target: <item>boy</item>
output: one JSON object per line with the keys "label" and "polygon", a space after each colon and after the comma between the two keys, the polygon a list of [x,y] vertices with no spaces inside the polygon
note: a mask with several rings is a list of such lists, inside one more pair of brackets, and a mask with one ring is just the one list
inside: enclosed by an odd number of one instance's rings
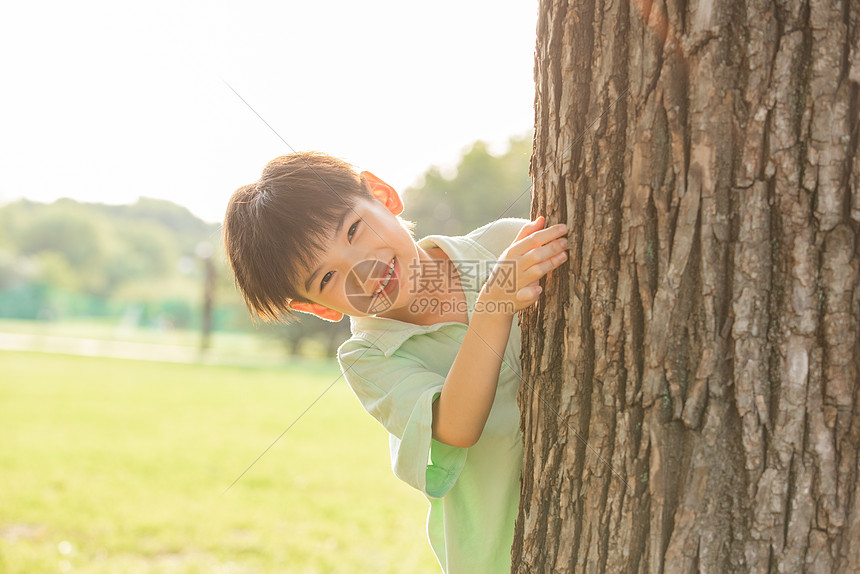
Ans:
{"label": "boy", "polygon": [[541,290],[538,280],[566,260],[565,226],[544,227],[544,217],[535,220],[501,219],[461,237],[429,236],[417,242],[399,216],[404,206],[395,190],[368,172],[357,174],[350,165],[321,153],[300,153],[277,158],[267,165],[259,181],[236,190],[230,201],[223,227],[226,250],[237,284],[253,314],[272,321],[299,311],[333,322],[350,315],[352,336],[337,352],[345,378],[367,411],[389,430],[392,467],[398,477],[422,491],[429,500],[428,538],[444,572],[509,572],[511,546],[518,505],[522,447],[516,398],[520,377],[520,328],[512,321],[516,312],[536,302]]}

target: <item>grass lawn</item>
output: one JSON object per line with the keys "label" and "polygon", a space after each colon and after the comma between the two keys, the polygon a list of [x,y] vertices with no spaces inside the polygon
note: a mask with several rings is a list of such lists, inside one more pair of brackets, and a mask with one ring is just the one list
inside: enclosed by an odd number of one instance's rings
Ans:
{"label": "grass lawn", "polygon": [[386,432],[364,411],[342,378],[228,493],[224,490],[340,374],[335,362],[304,362],[288,369],[258,369],[89,358],[21,352],[0,352],[0,573],[55,572],[121,573],[132,572],[308,573],[313,572],[376,573],[439,572],[423,531],[427,505],[423,496],[394,478],[389,466]]}

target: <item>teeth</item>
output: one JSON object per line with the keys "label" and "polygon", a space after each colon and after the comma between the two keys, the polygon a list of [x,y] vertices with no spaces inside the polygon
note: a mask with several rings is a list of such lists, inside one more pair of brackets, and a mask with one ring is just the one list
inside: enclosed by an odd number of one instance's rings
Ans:
{"label": "teeth", "polygon": [[389,265],[389,269],[387,275],[385,279],[378,290],[374,292],[373,296],[375,297],[381,294],[383,290],[387,287],[388,283],[389,283],[394,271],[394,259],[392,259]]}

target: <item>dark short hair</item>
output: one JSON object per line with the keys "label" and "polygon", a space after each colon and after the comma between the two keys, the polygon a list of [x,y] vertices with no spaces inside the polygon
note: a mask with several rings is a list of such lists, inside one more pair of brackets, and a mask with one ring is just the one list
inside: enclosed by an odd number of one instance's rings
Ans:
{"label": "dark short hair", "polygon": [[346,211],[352,210],[360,198],[374,199],[359,175],[351,165],[339,159],[317,152],[301,152],[276,158],[266,165],[259,180],[235,191],[228,204],[222,230],[226,254],[237,285],[251,313],[266,321],[284,321],[294,315],[289,306],[290,301],[308,302],[299,292],[300,271],[307,271],[324,250],[338,224]]}

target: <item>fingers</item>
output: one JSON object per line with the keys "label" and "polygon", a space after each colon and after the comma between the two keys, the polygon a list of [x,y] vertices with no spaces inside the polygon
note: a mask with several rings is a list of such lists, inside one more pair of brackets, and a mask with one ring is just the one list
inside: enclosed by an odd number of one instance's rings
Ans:
{"label": "fingers", "polygon": [[539,282],[547,273],[563,264],[567,259],[567,241],[564,236],[568,230],[564,224],[554,225],[546,229],[546,217],[540,216],[522,227],[516,238],[503,256],[503,259],[516,261],[518,269],[517,274],[525,286],[518,289],[515,295],[518,308],[525,308],[535,303],[542,292]]}
{"label": "fingers", "polygon": [[532,250],[526,253],[522,258],[526,263],[526,265],[538,263],[549,259],[558,254],[566,251],[568,243],[566,237],[561,237]]}
{"label": "fingers", "polygon": [[522,277],[524,281],[531,283],[538,281],[547,274],[564,263],[568,257],[566,249],[566,240],[562,238],[532,251],[518,260],[518,264],[521,268]]}
{"label": "fingers", "polygon": [[543,289],[536,283],[533,283],[519,290],[516,295],[517,300],[526,303],[526,306],[536,301]]}
{"label": "fingers", "polygon": [[[531,223],[523,227],[523,228],[515,241],[508,250],[509,255],[520,256],[557,238],[564,236],[568,230],[565,224],[561,224],[555,225],[545,229],[540,229],[536,227],[531,227]],[[530,229],[532,233],[519,237]],[[541,221],[541,226],[545,223]],[[539,220],[543,219],[542,216]]]}
{"label": "fingers", "polygon": [[516,237],[515,242],[519,241],[528,236],[532,234],[536,231],[542,228],[545,224],[545,216],[540,216],[535,220],[530,222],[524,225]]}

